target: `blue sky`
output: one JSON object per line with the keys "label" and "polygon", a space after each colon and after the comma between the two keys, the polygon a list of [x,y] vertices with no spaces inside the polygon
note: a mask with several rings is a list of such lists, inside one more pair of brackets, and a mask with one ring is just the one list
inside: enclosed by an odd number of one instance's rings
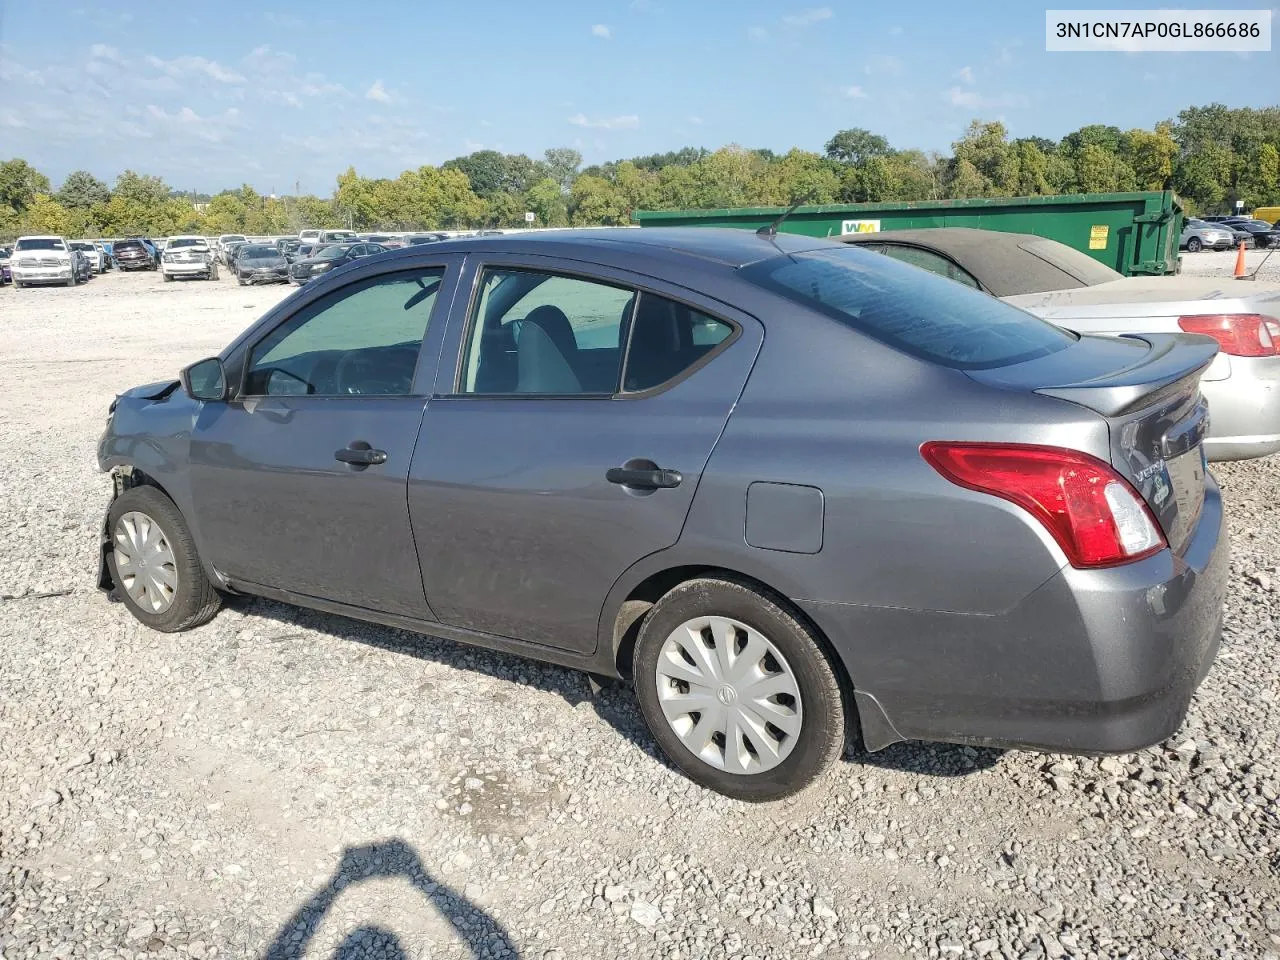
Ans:
{"label": "blue sky", "polygon": [[[484,147],[539,156],[549,146],[575,146],[589,163],[692,145],[819,149],[837,129],[858,125],[886,135],[894,146],[945,150],[972,118],[1002,119],[1014,135],[1060,136],[1088,122],[1147,127],[1191,104],[1262,106],[1280,101],[1280,57],[1268,54],[1045,53],[1043,5],[1003,0],[898,4],[857,0],[824,4],[655,0],[442,3],[387,0],[116,3],[0,2],[0,157],[23,156],[58,182],[68,171],[84,167],[107,180],[126,167],[163,176],[176,188],[213,191],[247,181],[263,191],[329,193],[348,164],[366,176],[387,176]],[[1245,3],[1197,1],[1197,7],[1229,9]]]}

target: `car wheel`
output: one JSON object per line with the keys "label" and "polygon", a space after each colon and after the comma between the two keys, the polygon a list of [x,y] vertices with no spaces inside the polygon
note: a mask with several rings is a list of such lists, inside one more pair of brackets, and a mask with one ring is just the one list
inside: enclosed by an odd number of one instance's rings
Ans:
{"label": "car wheel", "polygon": [[219,273],[216,264],[211,266],[207,275],[207,279],[215,281],[219,280]]}
{"label": "car wheel", "polygon": [[112,503],[107,517],[112,546],[107,555],[108,568],[118,596],[140,622],[158,631],[177,632],[201,625],[213,617],[221,603],[221,597],[205,575],[189,530],[180,512],[166,495],[154,487],[141,486],[128,489]]}
{"label": "car wheel", "polygon": [[163,280],[165,282],[172,282],[174,278],[172,275],[166,274],[162,274]]}
{"label": "car wheel", "polygon": [[1187,242],[1187,251],[1193,253],[1199,252],[1202,248],[1202,243],[1197,237],[1190,237]]}
{"label": "car wheel", "polygon": [[633,664],[634,681],[641,710],[656,740],[670,759],[695,782],[736,799],[754,802],[775,800],[802,790],[840,757],[845,743],[846,715],[841,687],[832,664],[809,628],[773,600],[747,585],[727,579],[697,579],[679,585],[660,599],[648,613],[637,638]]}

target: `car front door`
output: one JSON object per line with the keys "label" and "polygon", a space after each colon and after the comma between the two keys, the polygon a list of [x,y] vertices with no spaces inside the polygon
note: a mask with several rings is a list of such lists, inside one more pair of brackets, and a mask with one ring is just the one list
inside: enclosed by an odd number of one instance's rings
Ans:
{"label": "car front door", "polygon": [[409,508],[422,564],[425,591],[436,617],[457,627],[579,652],[594,650],[603,603],[612,585],[635,561],[677,542],[706,462],[754,363],[764,332],[757,320],[694,293],[621,271],[560,264],[531,257],[469,261],[462,287],[472,291],[470,308],[453,311],[434,396],[427,410],[409,478]]}
{"label": "car front door", "polygon": [[191,481],[202,551],[233,584],[256,585],[369,609],[429,618],[406,503],[406,480],[439,353],[443,323],[431,317],[444,315],[456,284],[457,268],[445,259],[439,264],[369,273],[303,304],[243,348],[244,370],[236,396],[228,402],[204,404],[191,435]]}

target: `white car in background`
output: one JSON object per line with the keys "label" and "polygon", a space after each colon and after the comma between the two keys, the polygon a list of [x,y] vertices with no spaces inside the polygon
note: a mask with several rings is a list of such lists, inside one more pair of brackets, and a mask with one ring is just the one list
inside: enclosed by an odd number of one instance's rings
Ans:
{"label": "white car in background", "polygon": [[10,268],[15,288],[41,284],[54,284],[73,286],[79,283],[80,275],[76,254],[64,237],[51,235],[20,236],[16,241],[10,263]]}
{"label": "white car in background", "polygon": [[69,244],[73,250],[83,253],[90,265],[93,274],[102,274],[105,269],[105,255],[96,245],[88,241],[73,241]]}
{"label": "white car in background", "polygon": [[199,277],[210,280],[218,280],[218,264],[213,252],[204,236],[190,235],[169,238],[161,258],[160,268],[165,282],[170,282],[176,277]]}
{"label": "white car in background", "polygon": [[320,236],[322,231],[318,229],[304,229],[298,233],[298,240],[303,244],[314,244],[319,242]]}

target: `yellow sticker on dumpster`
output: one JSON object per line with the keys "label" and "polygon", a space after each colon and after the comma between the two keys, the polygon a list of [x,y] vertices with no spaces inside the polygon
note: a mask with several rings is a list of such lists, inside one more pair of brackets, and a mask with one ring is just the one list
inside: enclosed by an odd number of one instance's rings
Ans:
{"label": "yellow sticker on dumpster", "polygon": [[1109,225],[1092,225],[1090,231],[1088,248],[1091,250],[1101,250],[1106,248],[1108,240],[1109,230]]}

